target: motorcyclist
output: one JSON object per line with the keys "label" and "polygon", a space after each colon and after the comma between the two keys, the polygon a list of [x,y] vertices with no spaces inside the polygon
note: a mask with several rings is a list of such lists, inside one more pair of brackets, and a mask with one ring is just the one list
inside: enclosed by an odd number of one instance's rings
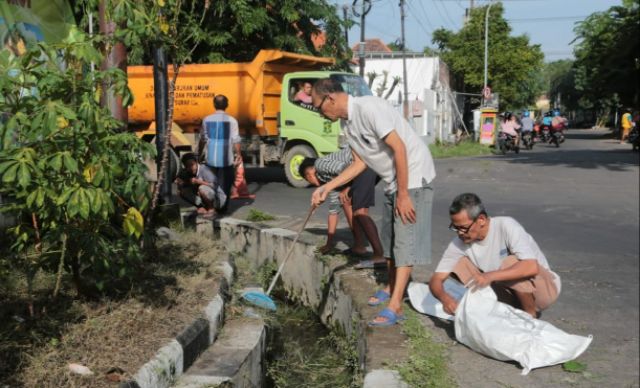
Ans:
{"label": "motorcyclist", "polygon": [[518,124],[516,116],[509,112],[505,112],[504,117],[504,122],[502,122],[500,131],[505,133],[513,137],[514,137],[515,151],[517,154],[519,151],[519,145],[520,137],[517,131],[522,127]]}
{"label": "motorcyclist", "polygon": [[521,135],[524,137],[528,133],[529,137],[530,135],[532,140],[533,138],[534,120],[530,117],[530,113],[527,109],[523,112],[523,116],[521,120]]}
{"label": "motorcyclist", "polygon": [[545,128],[547,132],[547,133],[551,135],[552,127],[552,119],[553,119],[551,111],[546,111],[544,115],[542,121],[542,128],[541,126],[542,133],[541,140],[545,142],[549,141],[549,140],[548,136],[545,136]]}
{"label": "motorcyclist", "polygon": [[555,110],[553,113],[553,117],[551,123],[551,127],[553,131],[559,131],[561,132],[567,127],[568,121],[564,116],[562,116],[559,110]]}

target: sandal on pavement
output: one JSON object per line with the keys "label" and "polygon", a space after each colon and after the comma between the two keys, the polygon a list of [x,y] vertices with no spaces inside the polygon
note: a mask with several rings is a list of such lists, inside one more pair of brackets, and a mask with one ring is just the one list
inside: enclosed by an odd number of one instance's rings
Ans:
{"label": "sandal on pavement", "polygon": [[372,298],[378,299],[375,302],[369,301],[366,303],[370,306],[377,306],[385,302],[390,299],[390,294],[383,290],[379,290],[370,298]]}
{"label": "sandal on pavement", "polygon": [[376,318],[386,318],[382,321],[373,320],[368,322],[368,326],[373,327],[385,327],[392,326],[406,319],[403,314],[397,314],[388,308],[385,308],[379,312]]}

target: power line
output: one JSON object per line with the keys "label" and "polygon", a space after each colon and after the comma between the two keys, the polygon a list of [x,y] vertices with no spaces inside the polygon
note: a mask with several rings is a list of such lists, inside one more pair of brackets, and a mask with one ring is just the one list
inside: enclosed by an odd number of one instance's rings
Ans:
{"label": "power line", "polygon": [[424,31],[427,36],[432,36],[432,32],[431,34],[422,23],[419,18],[414,15],[418,13],[414,7],[409,3],[407,3],[407,4],[409,8],[412,12],[411,16],[413,17],[418,24],[420,28]]}
{"label": "power line", "polygon": [[589,16],[560,16],[558,17],[545,17],[529,18],[507,19],[505,21],[512,22],[520,22],[518,23],[527,22],[551,22],[555,21],[576,20],[580,20],[585,19]]}

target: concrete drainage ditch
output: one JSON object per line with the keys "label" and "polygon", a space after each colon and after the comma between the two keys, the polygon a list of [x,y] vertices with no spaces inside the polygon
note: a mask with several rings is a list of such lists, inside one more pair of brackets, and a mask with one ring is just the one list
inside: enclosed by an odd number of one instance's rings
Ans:
{"label": "concrete drainage ditch", "polygon": [[[399,326],[375,330],[367,329],[366,322],[377,310],[366,305],[367,296],[378,286],[368,271],[354,271],[343,256],[316,256],[316,243],[311,236],[303,234],[294,247],[293,254],[281,276],[281,282],[288,299],[313,311],[325,327],[341,334],[342,338],[349,339],[350,361],[364,376],[362,387],[381,388],[407,387],[394,367],[407,360],[406,337]],[[222,313],[230,291],[225,286],[202,314],[204,318],[198,318],[175,339],[160,350],[128,383],[122,383],[119,387],[162,388],[171,386],[185,388],[208,387],[265,387],[267,334],[264,321],[260,318],[235,317],[224,320],[224,327],[219,328],[223,320]],[[253,268],[258,268],[270,262],[280,263],[293,241],[293,231],[227,218],[216,221],[216,230],[211,222],[199,222],[196,226],[199,231],[220,240],[228,252],[237,252],[247,259]],[[231,282],[233,277],[227,266],[224,276]]]}

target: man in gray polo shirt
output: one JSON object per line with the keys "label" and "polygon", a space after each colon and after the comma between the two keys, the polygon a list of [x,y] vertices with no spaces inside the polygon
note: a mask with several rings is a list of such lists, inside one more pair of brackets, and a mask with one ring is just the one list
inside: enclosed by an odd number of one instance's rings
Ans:
{"label": "man in gray polo shirt", "polygon": [[329,78],[318,80],[313,87],[312,104],[323,116],[332,121],[342,120],[345,137],[353,152],[354,162],[337,177],[314,191],[311,201],[313,205],[318,205],[326,199],[329,192],[355,178],[368,166],[377,173],[386,184],[381,235],[389,272],[389,284],[370,298],[369,305],[375,306],[389,300],[388,306],[379,312],[377,317],[369,322],[369,326],[390,326],[403,319],[402,304],[404,293],[410,278],[413,265],[427,265],[431,260],[431,212],[433,197],[432,181],[435,177],[435,170],[430,152],[405,119],[384,99],[372,96],[353,97],[344,92],[339,82]]}

